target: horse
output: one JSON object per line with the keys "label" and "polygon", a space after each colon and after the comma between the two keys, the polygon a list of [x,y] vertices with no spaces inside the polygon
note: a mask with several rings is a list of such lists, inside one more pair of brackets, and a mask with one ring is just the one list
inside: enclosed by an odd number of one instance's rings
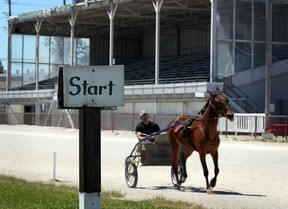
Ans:
{"label": "horse", "polygon": [[[220,139],[217,130],[218,119],[221,117],[225,117],[233,122],[234,118],[234,113],[228,105],[229,101],[228,98],[223,95],[219,88],[217,88],[215,93],[208,91],[211,97],[208,100],[206,104],[198,114],[196,117],[179,116],[168,125],[172,126],[178,123],[181,125],[179,125],[167,130],[167,135],[172,151],[173,160],[172,162],[171,175],[174,175],[176,183],[174,184],[178,189],[182,189],[181,184],[185,182],[187,177],[186,162],[188,157],[192,155],[193,151],[198,151],[206,182],[207,194],[215,194],[212,188],[216,186],[217,177],[219,173],[218,160],[218,148],[220,144]],[[214,175],[209,184],[208,177],[209,172],[206,163],[206,154],[210,154],[213,160],[214,166]],[[179,155],[181,150],[181,157]],[[181,149],[182,146],[184,150]]]}

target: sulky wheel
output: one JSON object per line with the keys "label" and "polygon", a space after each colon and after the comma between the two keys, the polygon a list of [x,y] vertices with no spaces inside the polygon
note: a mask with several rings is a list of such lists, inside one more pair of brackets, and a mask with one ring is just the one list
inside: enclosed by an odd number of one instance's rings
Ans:
{"label": "sulky wheel", "polygon": [[138,174],[137,167],[134,163],[133,165],[131,159],[127,159],[125,165],[125,179],[128,186],[129,187],[131,188],[135,188],[137,184],[138,180]]}
{"label": "sulky wheel", "polygon": [[[179,185],[176,178],[173,168],[172,166],[171,169],[171,179],[172,183],[175,187],[179,186]],[[184,175],[184,168],[182,166],[178,166],[178,170],[177,172],[178,180],[180,181],[180,185],[182,183],[181,180],[181,176]]]}

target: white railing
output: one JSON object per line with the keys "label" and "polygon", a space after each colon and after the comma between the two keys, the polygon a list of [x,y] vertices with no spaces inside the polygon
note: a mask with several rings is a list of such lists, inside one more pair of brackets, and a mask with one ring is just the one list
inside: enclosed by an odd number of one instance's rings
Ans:
{"label": "white railing", "polygon": [[264,113],[256,114],[251,114],[235,113],[234,116],[234,121],[229,121],[225,118],[220,118],[219,120],[218,127],[218,131],[223,132],[228,132],[237,134],[240,133],[258,133],[256,134],[263,133],[265,130],[265,115]]}
{"label": "white railing", "polygon": [[18,99],[16,100],[27,99],[45,99],[52,98],[55,91],[54,89],[42,89],[38,90],[24,90],[10,91],[6,91],[0,92],[0,98],[2,101],[5,100],[13,100]]}
{"label": "white railing", "polygon": [[[220,118],[219,120],[217,130],[222,134],[226,133],[231,135],[244,134],[252,134],[250,135],[258,134],[262,134],[265,130],[265,114],[247,114],[235,113],[234,117],[234,121],[230,121],[225,118]],[[102,129],[109,130],[125,130],[134,131],[135,126],[139,121],[139,115],[131,114],[116,114],[110,115],[109,111],[103,111],[101,114],[101,125]],[[68,117],[76,118],[72,121],[76,122],[74,128],[78,128],[78,112],[70,113],[66,111],[63,111],[59,113],[41,113],[41,118],[44,120],[39,125],[52,126],[59,126],[58,122],[60,117],[71,120],[72,119]],[[22,124],[24,120],[23,119],[26,115],[28,116],[36,113],[12,113],[0,112],[0,124],[8,124],[13,125]],[[171,115],[150,115],[150,119],[157,122],[161,128],[165,128],[171,121],[175,119],[175,116]],[[288,122],[288,116],[275,116],[277,120],[282,118],[280,117],[285,117],[285,120],[287,120],[286,125]],[[66,121],[64,127],[71,127],[71,121]],[[46,122],[47,116],[51,121]],[[32,123],[26,125],[36,125]],[[16,119],[20,119],[17,122]]]}
{"label": "white railing", "polygon": [[[226,133],[234,135],[241,134],[252,134],[250,135],[258,134],[262,134],[265,130],[265,114],[261,113],[262,114],[249,114],[235,113],[234,117],[234,121],[227,120],[226,118],[220,118],[218,122],[217,130],[222,134]],[[139,121],[139,115],[134,114],[122,113],[113,113],[112,118],[109,111],[106,112],[102,112],[103,123],[101,123],[103,129],[122,130],[129,130],[134,131],[135,126]],[[167,127],[167,125],[177,117],[177,115],[153,115],[151,114],[149,119],[158,123],[161,129]]]}
{"label": "white railing", "polygon": [[158,94],[182,94],[195,93],[202,94],[202,98],[204,95],[204,93],[207,93],[207,90],[211,90],[215,91],[216,87],[223,89],[223,83],[200,82],[192,82],[190,83],[181,83],[161,84],[153,84],[133,85],[125,86],[125,95],[143,95],[147,94],[151,95]]}

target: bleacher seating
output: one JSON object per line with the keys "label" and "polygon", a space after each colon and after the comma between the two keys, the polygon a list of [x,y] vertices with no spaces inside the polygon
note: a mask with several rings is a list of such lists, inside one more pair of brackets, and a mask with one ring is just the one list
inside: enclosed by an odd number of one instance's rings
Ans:
{"label": "bleacher seating", "polygon": [[[159,83],[173,82],[194,81],[208,81],[210,73],[210,55],[187,54],[185,55],[179,55],[160,57]],[[140,84],[145,83],[154,83],[155,75],[155,57],[151,58],[145,58],[125,65],[125,83],[128,84],[131,82]]]}

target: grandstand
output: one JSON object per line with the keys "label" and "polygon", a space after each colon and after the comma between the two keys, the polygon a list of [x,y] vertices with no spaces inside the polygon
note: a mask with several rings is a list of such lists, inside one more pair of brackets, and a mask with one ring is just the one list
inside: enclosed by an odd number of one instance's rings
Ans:
{"label": "grandstand", "polygon": [[[188,54],[183,55],[176,55],[170,56],[160,57],[160,66],[159,79],[160,83],[183,82],[190,82],[209,81],[210,77],[210,55]],[[146,83],[146,84],[155,82],[155,62],[154,58],[145,58],[132,63],[128,63],[125,67],[125,82],[128,86],[131,83],[135,83],[141,84]]]}
{"label": "grandstand", "polygon": [[[123,0],[112,1],[106,0],[98,1],[77,1],[77,4],[60,6],[55,8],[18,15],[9,19],[10,34],[18,44],[17,48],[20,53],[25,52],[25,45],[22,41],[28,38],[36,42],[37,30],[44,41],[40,43],[40,51],[49,51],[49,55],[46,60],[40,59],[39,64],[46,76],[44,81],[37,81],[35,76],[31,83],[25,74],[28,68],[33,68],[28,72],[36,72],[36,56],[27,58],[25,53],[8,58],[8,90],[30,90],[32,95],[36,90],[57,88],[57,69],[59,65],[100,65],[125,64],[125,79],[126,105],[113,111],[122,114],[136,114],[143,108],[156,114],[196,114],[207,98],[207,90],[214,90],[216,86],[221,87],[229,98],[236,112],[264,112],[265,100],[265,78],[266,56],[265,17],[265,3],[261,0],[249,1],[227,1],[217,0],[213,1],[207,0],[155,0],[151,1]],[[271,97],[271,102],[275,107],[272,114],[288,114],[288,92],[284,91],[288,77],[287,66],[288,52],[288,30],[284,26],[288,20],[287,14],[288,10],[287,2],[282,0],[273,0],[272,14],[273,18],[272,58]],[[38,102],[44,110],[58,111],[55,104],[55,94],[51,101],[51,95]],[[71,36],[81,47],[86,46],[85,50],[70,47]],[[20,105],[38,105],[26,98]],[[157,2],[162,2],[160,8],[154,10]],[[240,15],[251,18],[251,22],[246,18],[236,18]],[[8,102],[4,105],[18,105],[19,103]],[[36,25],[41,21],[41,28],[35,29]],[[55,43],[59,43],[60,47],[55,49]],[[75,25],[71,25],[71,20],[75,20]],[[14,111],[18,108],[6,108]]]}

